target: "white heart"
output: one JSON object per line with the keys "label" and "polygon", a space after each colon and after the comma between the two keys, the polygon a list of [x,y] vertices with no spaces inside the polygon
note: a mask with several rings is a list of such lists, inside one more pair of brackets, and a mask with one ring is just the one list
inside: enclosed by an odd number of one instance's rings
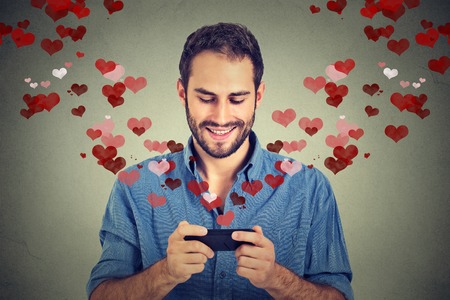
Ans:
{"label": "white heart", "polygon": [[30,83],[31,82],[31,78],[26,78],[23,80],[27,83]]}
{"label": "white heart", "polygon": [[111,116],[110,115],[105,115],[105,119],[109,119],[107,120],[111,119]]}
{"label": "white heart", "polygon": [[424,78],[419,78],[419,80],[422,84],[423,83],[427,80]]}
{"label": "white heart", "polygon": [[210,203],[217,199],[217,195],[214,193],[208,194],[210,193],[203,193],[203,195],[202,195],[205,200],[209,203]]}
{"label": "white heart", "polygon": [[38,83],[36,82],[32,83],[30,83],[30,87],[34,89],[38,86]]}
{"label": "white heart", "polygon": [[341,115],[339,118],[342,120],[345,119],[345,115]]}
{"label": "white heart", "polygon": [[387,77],[389,78],[387,79],[391,79],[397,76],[398,74],[398,70],[396,69],[385,68],[383,71],[383,74]]}
{"label": "white heart", "polygon": [[413,82],[413,84],[412,84],[415,89],[419,88],[421,85],[420,83]]}
{"label": "white heart", "polygon": [[281,170],[292,176],[296,173],[300,171],[302,167],[302,165],[300,162],[296,161],[291,162],[287,159],[284,159],[280,166]]}
{"label": "white heart", "polygon": [[62,79],[67,73],[67,69],[63,68],[59,69],[60,70],[56,69],[53,69],[52,74],[54,76],[60,79]]}

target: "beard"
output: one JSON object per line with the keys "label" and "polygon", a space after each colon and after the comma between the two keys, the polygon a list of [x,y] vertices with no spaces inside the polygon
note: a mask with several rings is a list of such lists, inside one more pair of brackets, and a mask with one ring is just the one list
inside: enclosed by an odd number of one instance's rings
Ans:
{"label": "beard", "polygon": [[[253,111],[253,115],[247,123],[241,120],[227,123],[225,124],[219,124],[213,121],[207,120],[203,121],[198,125],[196,121],[192,116],[189,109],[187,99],[186,100],[186,104],[185,106],[187,121],[192,134],[197,142],[200,146],[206,153],[212,157],[220,159],[221,158],[225,158],[231,155],[237,151],[242,145],[248,137],[250,133],[255,120],[255,110]],[[209,145],[202,134],[202,130],[207,131],[207,126],[218,127],[236,127],[232,130],[239,130],[240,134],[232,143],[229,147],[225,147],[225,143],[218,142],[213,145]]]}

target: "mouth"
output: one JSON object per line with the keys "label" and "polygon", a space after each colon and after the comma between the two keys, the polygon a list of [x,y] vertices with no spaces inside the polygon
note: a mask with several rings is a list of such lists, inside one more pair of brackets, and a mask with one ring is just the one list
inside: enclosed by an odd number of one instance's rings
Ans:
{"label": "mouth", "polygon": [[210,128],[207,127],[207,130],[216,135],[220,135],[221,136],[225,135],[229,133],[234,129],[237,127],[233,127],[226,130],[217,130]]}
{"label": "mouth", "polygon": [[226,129],[222,129],[221,127],[221,130],[215,129],[208,127],[206,127],[211,137],[215,140],[224,140],[230,136],[236,127],[236,126]]}

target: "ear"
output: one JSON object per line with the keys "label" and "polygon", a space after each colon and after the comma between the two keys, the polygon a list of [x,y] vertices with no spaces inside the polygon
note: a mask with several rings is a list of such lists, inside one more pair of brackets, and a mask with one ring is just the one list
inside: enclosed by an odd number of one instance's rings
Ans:
{"label": "ear", "polygon": [[265,82],[261,81],[259,86],[256,92],[256,108],[258,108],[262,101],[263,96],[265,91]]}
{"label": "ear", "polygon": [[182,82],[181,79],[178,79],[177,82],[177,91],[179,99],[183,106],[186,106],[186,95],[187,91],[186,91]]}

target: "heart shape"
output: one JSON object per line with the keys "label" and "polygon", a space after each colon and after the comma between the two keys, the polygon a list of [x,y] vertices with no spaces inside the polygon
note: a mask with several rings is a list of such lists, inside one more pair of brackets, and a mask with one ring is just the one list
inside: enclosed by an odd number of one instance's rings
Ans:
{"label": "heart shape", "polygon": [[173,140],[169,140],[167,143],[167,147],[168,147],[171,153],[175,153],[178,152],[183,151],[184,147],[182,143],[178,143]]}
{"label": "heart shape", "polygon": [[348,143],[349,139],[349,135],[340,133],[336,136],[332,135],[328,135],[325,140],[327,146],[334,148],[338,146],[344,146]]}
{"label": "heart shape", "polygon": [[253,182],[245,181],[242,183],[241,187],[244,192],[248,193],[253,196],[254,196],[261,190],[263,186],[261,181],[259,180],[254,180]]}
{"label": "heart shape", "polygon": [[283,112],[279,110],[275,110],[272,114],[272,120],[277,123],[285,127],[286,127],[296,118],[296,114],[294,110],[290,108],[288,109],[287,109]]}
{"label": "heart shape", "polygon": [[431,48],[433,48],[435,44],[439,37],[439,31],[433,28],[431,28],[427,30],[426,33],[418,33],[415,37],[417,44],[430,47]]}
{"label": "heart shape", "polygon": [[395,142],[397,143],[399,141],[407,136],[409,132],[407,126],[403,125],[396,127],[393,125],[388,125],[385,129],[385,134]]}
{"label": "heart shape", "polygon": [[244,205],[246,200],[245,201],[245,197],[241,196],[239,196],[236,192],[232,192],[230,195],[230,198],[234,206],[235,205]]}
{"label": "heart shape", "polygon": [[58,69],[54,69],[52,70],[52,74],[53,76],[58,78],[61,79],[67,74],[67,69],[63,68]]}
{"label": "heart shape", "polygon": [[222,226],[226,226],[227,227],[231,225],[232,221],[233,221],[235,216],[233,211],[229,211],[223,215],[219,215],[217,218],[217,223]]}
{"label": "heart shape", "polygon": [[370,105],[365,107],[365,111],[369,118],[370,117],[375,116],[379,114],[379,110],[378,108],[374,108]]}
{"label": "heart shape", "polygon": [[215,194],[214,193],[208,194],[210,193],[203,193],[201,199],[200,198],[200,203],[209,211],[210,211],[221,206],[223,203],[222,199]]}
{"label": "heart shape", "polygon": [[274,189],[279,186],[284,182],[284,177],[280,175],[277,175],[275,176],[271,174],[267,174],[264,179],[266,183]]}
{"label": "heart shape", "polygon": [[429,69],[432,71],[440,73],[444,75],[444,74],[446,71],[450,66],[450,58],[447,56],[443,56],[438,59],[433,59],[429,60],[428,65]]}
{"label": "heart shape", "polygon": [[114,82],[118,82],[122,77],[125,73],[125,71],[124,67],[118,64],[117,64],[113,70],[107,73],[103,74],[103,78],[104,77]]}
{"label": "heart shape", "polygon": [[398,74],[398,70],[396,69],[391,69],[387,67],[383,70],[383,74],[389,79],[391,79],[397,76]]}
{"label": "heart shape", "polygon": [[98,164],[103,166],[105,162],[113,159],[117,154],[117,150],[115,147],[109,146],[105,148],[101,145],[95,145],[92,150],[92,154],[98,159]]}
{"label": "heart shape", "polygon": [[156,161],[150,161],[148,165],[148,169],[152,172],[158,176],[160,176],[165,173],[167,173],[171,171],[171,167],[169,161],[168,163],[167,159],[162,159],[162,160],[158,162]]}
{"label": "heart shape", "polygon": [[325,72],[328,77],[334,82],[336,82],[348,76],[347,75],[347,74],[337,71],[334,65],[330,65],[326,67]]}
{"label": "heart shape", "polygon": [[122,171],[118,173],[118,180],[127,185],[131,187],[140,177],[140,174],[138,170],[131,170],[130,172]]}
{"label": "heart shape", "polygon": [[156,151],[161,153],[161,154],[165,152],[168,149],[166,140],[162,142],[156,141],[152,141],[147,139],[147,140],[144,141],[144,146],[150,151]]}
{"label": "heart shape", "polygon": [[41,44],[41,48],[45,50],[49,55],[53,55],[55,53],[59,51],[63,48],[63,43],[62,41],[57,39],[58,40],[51,41],[50,39],[46,38],[42,40]]}
{"label": "heart shape", "polygon": [[333,155],[339,160],[345,161],[346,165],[351,165],[352,163],[352,159],[357,156],[358,152],[358,148],[354,145],[348,145],[346,148],[339,146],[333,149]]}
{"label": "heart shape", "polygon": [[287,152],[288,154],[294,151],[298,151],[300,152],[305,148],[307,144],[305,140],[301,139],[303,140],[295,141],[290,141],[292,142],[284,141],[283,144],[283,150]]}
{"label": "heart shape", "polygon": [[209,186],[209,185],[206,181],[198,182],[194,179],[194,180],[189,181],[187,185],[188,189],[196,196],[198,196],[202,193],[206,192],[208,190]]}
{"label": "heart shape", "polygon": [[17,48],[30,45],[34,43],[35,39],[35,37],[33,33],[25,33],[21,28],[17,28],[11,31],[11,36],[16,45]]}
{"label": "heart shape", "polygon": [[363,87],[363,91],[369,95],[372,96],[379,91],[379,85],[375,83],[371,85],[367,84],[364,84]]}
{"label": "heart shape", "polygon": [[124,82],[125,86],[129,89],[135,94],[142,89],[147,86],[147,81],[144,77],[140,77],[136,79],[133,77],[131,76],[129,76],[125,78]]}
{"label": "heart shape", "polygon": [[408,40],[406,39],[400,39],[399,41],[395,40],[389,40],[387,44],[387,48],[391,51],[395,53],[400,56],[402,54],[409,48],[410,44]]}
{"label": "heart shape", "polygon": [[175,189],[181,186],[182,182],[181,180],[177,178],[177,179],[168,178],[165,180],[165,184],[172,190],[176,190]]}
{"label": "heart shape", "polygon": [[71,89],[77,96],[79,96],[87,92],[88,88],[86,84],[83,84],[79,85],[75,83],[76,84],[72,84]]}
{"label": "heart shape", "polygon": [[283,147],[283,142],[280,140],[278,140],[273,143],[268,143],[266,147],[268,151],[276,153],[279,153],[280,151]]}
{"label": "heart shape", "polygon": [[125,141],[125,139],[123,135],[117,135],[115,136],[111,134],[105,134],[107,135],[103,135],[101,138],[102,143],[106,146],[112,146],[116,148],[118,148],[124,145]]}
{"label": "heart shape", "polygon": [[86,110],[84,106],[80,105],[80,106],[77,107],[79,108],[73,108],[71,111],[72,115],[82,117],[85,111]]}
{"label": "heart shape", "polygon": [[100,71],[102,75],[103,75],[112,71],[116,68],[116,63],[113,61],[109,61],[107,62],[103,59],[97,59],[95,63],[96,68]]}
{"label": "heart shape", "polygon": [[347,166],[346,162],[342,160],[333,158],[334,157],[329,157],[325,159],[324,163],[325,167],[332,171],[335,175],[339,172],[345,169]]}
{"label": "heart shape", "polygon": [[148,195],[148,201],[153,208],[154,208],[165,205],[166,201],[166,198],[163,196],[159,196],[155,193],[152,193]]}
{"label": "heart shape", "polygon": [[319,76],[315,78],[315,79],[311,77],[306,77],[303,82],[303,85],[310,90],[316,94],[316,93],[324,87],[326,83],[326,79],[322,76]]}
{"label": "heart shape", "polygon": [[285,158],[283,162],[281,162],[280,169],[291,176],[295,175],[298,172],[302,169],[302,165],[300,162],[296,161],[294,161],[292,162]]}
{"label": "heart shape", "polygon": [[364,130],[360,128],[359,129],[353,130],[354,129],[350,130],[349,129],[348,136],[349,136],[357,140],[359,140],[359,138],[361,138],[364,134]]}

